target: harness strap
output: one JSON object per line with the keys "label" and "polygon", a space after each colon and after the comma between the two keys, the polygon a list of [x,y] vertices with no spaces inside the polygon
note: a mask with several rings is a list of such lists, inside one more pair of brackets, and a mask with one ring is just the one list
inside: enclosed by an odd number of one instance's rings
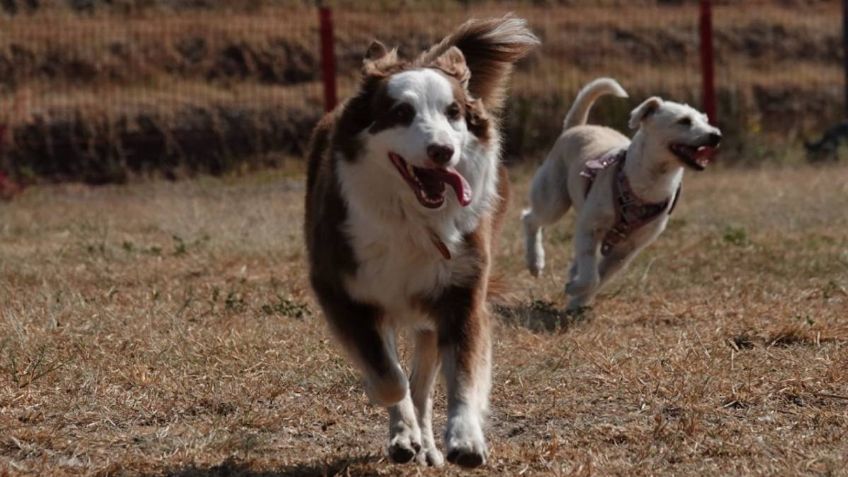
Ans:
{"label": "harness strap", "polygon": [[622,148],[621,149],[609,151],[599,158],[590,160],[585,163],[583,168],[580,173],[581,176],[587,179],[587,183],[584,195],[587,198],[596,178],[599,173],[606,168],[619,162],[623,162],[626,156],[627,149]]}
{"label": "harness strap", "polygon": [[679,199],[682,192],[682,181],[681,181],[678,186],[677,190],[676,190],[670,207],[668,211],[669,216],[673,212],[677,204]]}
{"label": "harness strap", "polygon": [[587,161],[580,175],[587,179],[585,194],[587,197],[599,172],[612,165],[616,165],[615,175],[613,181],[614,208],[616,217],[613,227],[607,232],[602,241],[601,252],[603,256],[608,255],[616,245],[625,240],[634,232],[664,213],[671,214],[678,201],[682,189],[680,185],[671,198],[658,203],[647,203],[637,196],[631,187],[624,171],[627,149],[612,150],[598,159]]}

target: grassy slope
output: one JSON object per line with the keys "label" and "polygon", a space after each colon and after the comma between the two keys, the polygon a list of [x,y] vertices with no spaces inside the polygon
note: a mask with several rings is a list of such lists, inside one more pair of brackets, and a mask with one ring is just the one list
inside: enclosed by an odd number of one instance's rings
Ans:
{"label": "grassy slope", "polygon": [[[225,150],[240,148],[232,140],[234,126],[218,127],[227,112],[263,117],[254,129],[265,145],[250,149],[249,154],[273,151],[299,154],[320,109],[316,13],[313,9],[279,7],[279,2],[258,2],[259,8],[236,10],[142,10],[125,14],[119,9],[101,9],[87,16],[49,8],[31,15],[0,16],[0,117],[16,126],[9,167],[19,174],[92,181],[126,180],[125,169],[136,170],[134,155],[157,168],[168,170],[176,163],[189,169],[220,169],[219,165],[239,162]],[[558,125],[576,91],[595,75],[612,75],[620,79],[633,98],[627,102],[603,101],[595,120],[623,128],[627,110],[651,93],[699,104],[697,6],[621,5],[611,7],[577,6],[549,8],[480,2],[469,8],[427,9],[419,7],[384,13],[346,8],[335,11],[342,98],[352,92],[362,53],[375,35],[410,56],[428,46],[469,16],[501,15],[510,9],[527,18],[544,43],[539,53],[518,66],[507,122],[507,150],[513,158],[546,150],[559,130]],[[746,5],[725,4],[716,8],[715,20],[721,124],[731,145],[745,149],[739,160],[759,159],[763,150],[779,155],[786,143],[813,136],[841,117],[840,27],[838,2],[822,2],[805,5],[762,1]],[[221,145],[192,156],[179,152],[198,142]],[[187,124],[204,136],[196,141],[179,129]],[[305,140],[286,139],[275,145],[273,139],[280,131]],[[155,147],[138,138],[152,135]],[[167,135],[177,148],[158,140]]]}
{"label": "grassy slope", "polygon": [[[0,468],[0,475],[299,475],[346,472],[352,475],[391,475],[417,472],[385,463],[381,450],[386,433],[384,412],[368,405],[356,376],[331,343],[306,285],[300,227],[303,180],[285,173],[239,179],[206,179],[176,184],[159,182],[92,189],[78,186],[36,187],[11,204],[0,204]],[[475,475],[560,474],[585,475],[840,475],[848,464],[848,326],[845,319],[848,308],[848,167],[822,169],[718,170],[688,176],[683,198],[666,233],[615,282],[598,305],[593,320],[558,331],[544,331],[552,306],[562,306],[562,279],[569,256],[572,218],[548,231],[548,275],[535,281],[523,270],[517,215],[527,186],[527,173],[516,172],[516,197],[498,255],[499,267],[513,280],[514,298],[497,325],[491,426],[492,464]],[[444,426],[444,401],[440,391],[436,416],[439,430]],[[425,475],[459,475],[454,468]]]}

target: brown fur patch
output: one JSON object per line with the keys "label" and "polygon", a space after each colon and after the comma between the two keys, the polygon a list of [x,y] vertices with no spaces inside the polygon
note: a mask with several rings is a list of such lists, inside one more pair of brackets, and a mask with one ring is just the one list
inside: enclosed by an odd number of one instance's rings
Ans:
{"label": "brown fur patch", "polygon": [[475,373],[489,349],[490,318],[486,305],[487,289],[489,274],[491,231],[491,218],[485,218],[474,232],[467,234],[464,238],[467,248],[474,253],[479,266],[471,283],[449,287],[439,297],[421,299],[419,305],[437,323],[439,348],[450,348],[455,353],[457,370],[462,374],[469,375]]}
{"label": "brown fur patch", "polygon": [[[502,87],[508,76],[511,63],[526,53],[536,40],[517,19],[470,21],[428,53],[434,55],[429,61],[410,64],[399,59],[395,50],[388,51],[380,42],[372,44],[363,62],[363,79],[359,92],[322,120],[315,129],[310,146],[307,184],[305,230],[310,269],[310,281],[325,314],[335,333],[359,362],[378,375],[388,374],[390,360],[378,328],[384,312],[379,306],[354,300],[344,288],[344,278],[355,275],[358,265],[352,247],[343,229],[348,212],[339,187],[337,152],[346,161],[355,161],[363,151],[359,136],[369,126],[373,132],[410,122],[409,114],[397,114],[397,104],[387,93],[387,83],[391,76],[411,68],[434,67],[448,78],[471,133],[485,143],[497,137],[497,121],[492,115],[501,105]],[[417,300],[415,304],[428,313],[437,322],[439,344],[455,351],[458,370],[465,374],[473,373],[486,358],[490,345],[490,319],[486,304],[493,228],[499,228],[505,214],[508,197],[508,180],[500,167],[499,201],[492,215],[481,218],[481,224],[464,238],[467,247],[475,256],[477,266],[471,282],[449,286],[440,296]]]}
{"label": "brown fur patch", "polygon": [[349,104],[325,116],[317,126],[310,142],[309,161],[307,175],[306,210],[304,225],[309,261],[310,281],[327,319],[337,337],[345,344],[355,360],[368,366],[379,376],[388,375],[391,361],[387,355],[378,328],[383,312],[379,307],[353,300],[344,288],[343,277],[355,274],[358,267],[352,247],[345,238],[342,228],[347,218],[347,208],[338,187],[336,164],[332,152],[339,146],[332,141],[338,137],[338,118],[343,117]]}
{"label": "brown fur patch", "polygon": [[413,64],[424,66],[431,65],[453,47],[458,48],[464,56],[470,75],[468,89],[473,97],[481,99],[489,112],[499,112],[505,99],[506,87],[514,63],[526,55],[539,44],[539,40],[527,29],[524,21],[511,17],[507,17],[482,20],[472,19],[462,25],[452,34],[417,58]]}
{"label": "brown fur patch", "polygon": [[409,126],[415,118],[416,112],[413,106],[407,103],[399,103],[389,95],[387,86],[388,78],[381,81],[371,101],[371,116],[373,123],[368,130],[370,134],[375,134],[387,129],[395,127],[402,127]]}
{"label": "brown fur patch", "polygon": [[470,72],[465,61],[464,55],[457,47],[452,47],[434,61],[432,67],[442,71],[445,74],[455,79],[464,91],[468,87],[468,83],[470,78]]}

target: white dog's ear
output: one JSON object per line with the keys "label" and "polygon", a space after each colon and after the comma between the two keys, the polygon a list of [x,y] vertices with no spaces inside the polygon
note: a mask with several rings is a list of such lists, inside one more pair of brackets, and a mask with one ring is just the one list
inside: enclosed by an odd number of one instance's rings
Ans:
{"label": "white dog's ear", "polygon": [[662,98],[656,97],[650,97],[631,112],[629,123],[629,127],[632,129],[638,129],[642,123],[644,121],[650,117],[659,109],[663,102]]}
{"label": "white dog's ear", "polygon": [[433,61],[433,66],[439,69],[448,75],[456,79],[461,84],[463,88],[467,90],[471,74],[466,62],[465,57],[459,48],[453,46],[440,56]]}
{"label": "white dog's ear", "polygon": [[367,49],[363,62],[363,73],[366,75],[372,75],[379,74],[398,62],[397,49],[388,50],[384,44],[377,40],[374,40]]}

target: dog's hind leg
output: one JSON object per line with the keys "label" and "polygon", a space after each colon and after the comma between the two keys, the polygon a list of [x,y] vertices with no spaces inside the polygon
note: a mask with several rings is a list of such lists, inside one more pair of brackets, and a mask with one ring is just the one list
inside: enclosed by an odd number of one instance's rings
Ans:
{"label": "dog's hind leg", "polygon": [[538,277],[544,268],[545,260],[545,256],[542,226],[539,222],[538,218],[534,215],[532,209],[525,209],[522,213],[522,221],[524,229],[525,239],[525,253],[526,265],[529,271],[534,277]]}
{"label": "dog's hind leg", "polygon": [[545,261],[545,255],[543,239],[543,227],[554,223],[558,220],[569,210],[571,203],[563,184],[558,188],[556,183],[544,177],[547,172],[542,168],[534,179],[530,197],[531,207],[522,211],[522,220],[525,237],[525,256],[527,268],[533,276],[539,276],[544,269]]}
{"label": "dog's hind leg", "polygon": [[533,209],[525,209],[521,214],[521,221],[524,226],[524,257],[527,264],[527,268],[534,277],[541,275],[542,271],[545,267],[545,245],[542,238],[542,225],[538,217],[533,213]]}
{"label": "dog's hind leg", "polygon": [[415,349],[410,380],[411,395],[421,435],[421,448],[417,455],[417,460],[420,464],[432,466],[441,466],[444,462],[443,456],[436,446],[432,425],[432,413],[433,405],[432,394],[436,376],[440,362],[436,331],[420,331],[415,334]]}

